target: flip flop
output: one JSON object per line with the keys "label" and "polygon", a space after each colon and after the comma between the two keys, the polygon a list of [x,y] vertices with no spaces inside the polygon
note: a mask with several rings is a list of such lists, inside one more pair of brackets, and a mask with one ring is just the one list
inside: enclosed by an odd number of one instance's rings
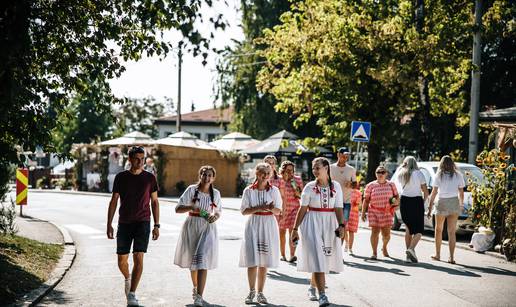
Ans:
{"label": "flip flop", "polygon": [[432,254],[431,259],[436,261],[440,261],[440,257],[438,257],[434,255],[433,256]]}
{"label": "flip flop", "polygon": [[373,255],[369,258],[372,260],[377,260],[377,255]]}
{"label": "flip flop", "polygon": [[288,262],[293,263],[297,261],[297,257],[295,256],[293,256],[293,258],[292,256]]}
{"label": "flip flop", "polygon": [[284,256],[283,255],[280,259],[280,261],[287,261],[286,257]]}
{"label": "flip flop", "polygon": [[382,250],[383,256],[386,257],[390,257],[389,253],[385,250]]}
{"label": "flip flop", "polygon": [[451,264],[455,264],[457,263],[453,260],[449,259],[448,260],[447,262]]}

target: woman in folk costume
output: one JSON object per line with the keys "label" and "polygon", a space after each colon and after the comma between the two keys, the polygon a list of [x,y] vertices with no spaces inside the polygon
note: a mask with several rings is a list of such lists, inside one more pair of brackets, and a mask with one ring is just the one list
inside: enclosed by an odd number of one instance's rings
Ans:
{"label": "woman in folk costume", "polygon": [[[286,236],[287,230],[290,238],[300,204],[301,193],[303,188],[303,184],[302,180],[299,176],[295,176],[295,164],[292,162],[287,160],[282,162],[279,170],[281,177],[280,187],[279,187],[283,202],[281,214],[278,217],[280,243],[281,261],[287,261],[285,254]],[[288,240],[289,243],[290,257],[288,261],[292,263],[298,260],[295,254],[296,247],[291,240]]]}
{"label": "woman in folk costume", "polygon": [[191,277],[193,285],[193,294],[194,306],[203,306],[204,302],[202,297],[206,282],[207,274],[207,270],[213,269],[217,267],[218,257],[218,237],[216,224],[214,222],[220,218],[221,208],[221,198],[220,193],[217,189],[213,188],[213,183],[215,179],[216,173],[214,168],[210,166],[202,166],[199,170],[199,182],[194,185],[190,185],[181,196],[176,207],[176,213],[187,213],[189,214],[182,227],[175,253],[174,264],[184,268],[190,269]]}
{"label": "woman in folk costume", "polygon": [[[330,304],[325,293],[325,274],[331,271],[340,273],[343,269],[342,245],[341,241],[345,233],[342,191],[339,183],[331,180],[329,162],[326,158],[315,158],[312,164],[312,170],[316,180],[307,183],[303,190],[301,197],[301,207],[297,215],[292,235],[293,242],[297,242],[300,237],[300,244],[298,250],[298,271],[312,273],[311,284],[308,294],[310,300],[319,300],[319,306],[326,306]],[[317,298],[315,288],[319,291],[319,298]]]}
{"label": "woman in folk costume", "polygon": [[271,175],[268,179],[271,185],[277,187],[279,190],[281,182],[281,177],[276,170],[277,162],[277,158],[273,155],[267,155],[263,160],[263,162],[269,164],[271,168]]}
{"label": "woman in folk costume", "polygon": [[[242,242],[239,265],[241,267],[247,267],[248,280],[249,284],[250,292],[245,301],[246,304],[251,304],[256,296],[258,304],[267,304],[267,300],[263,293],[263,290],[266,278],[267,268],[274,268],[278,266],[279,258],[279,240],[277,220],[273,217],[281,212],[282,205],[282,201],[279,190],[277,187],[271,185],[268,180],[271,174],[271,166],[265,163],[259,163],[255,169],[256,178],[254,183],[244,190],[242,198],[241,211],[243,215],[250,215],[246,223],[244,237]],[[257,295],[256,294],[256,284],[258,280]]]}

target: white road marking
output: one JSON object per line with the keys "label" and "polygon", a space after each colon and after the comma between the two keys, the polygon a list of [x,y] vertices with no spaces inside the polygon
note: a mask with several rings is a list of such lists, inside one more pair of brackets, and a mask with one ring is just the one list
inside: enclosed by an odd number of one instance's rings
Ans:
{"label": "white road marking", "polygon": [[86,225],[80,224],[65,224],[64,226],[72,231],[77,232],[81,234],[100,234],[104,233],[104,232]]}

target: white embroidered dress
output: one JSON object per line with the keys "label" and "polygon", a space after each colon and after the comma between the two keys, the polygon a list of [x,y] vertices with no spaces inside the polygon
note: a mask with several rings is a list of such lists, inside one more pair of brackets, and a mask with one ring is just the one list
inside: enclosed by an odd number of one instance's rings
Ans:
{"label": "white embroidered dress", "polygon": [[[209,223],[205,218],[198,216],[192,216],[188,215],[181,229],[175,252],[174,263],[183,268],[189,268],[190,270],[215,269],[218,263],[218,243],[217,222]],[[221,213],[221,201],[220,192],[214,188],[214,205],[213,207],[209,193],[198,192],[197,199],[195,202],[195,207],[206,211],[211,214],[216,213]],[[197,185],[190,185],[179,199],[178,206],[192,204],[197,189]]]}
{"label": "white embroidered dress", "polygon": [[[304,272],[320,272],[329,273],[329,271],[338,272],[343,271],[343,260],[341,244],[341,240],[335,233],[339,226],[334,209],[343,207],[343,196],[340,184],[333,180],[334,190],[333,197],[330,197],[330,187],[322,188],[317,186],[315,180],[307,184],[304,188],[301,197],[301,206],[310,207],[299,227],[300,241],[298,251],[298,257],[297,270]],[[315,210],[310,210],[310,208],[315,208]],[[315,211],[317,210],[327,210],[325,211]]]}
{"label": "white embroidered dress", "polygon": [[[244,236],[241,247],[239,267],[261,267],[274,268],[279,265],[279,230],[276,218],[272,215],[265,215],[253,214],[248,217],[245,228]],[[268,189],[260,190],[256,188],[248,187],[244,190],[241,205],[241,212],[248,208],[254,207],[273,202],[275,208],[281,209],[282,205],[282,201],[279,189],[271,185]]]}

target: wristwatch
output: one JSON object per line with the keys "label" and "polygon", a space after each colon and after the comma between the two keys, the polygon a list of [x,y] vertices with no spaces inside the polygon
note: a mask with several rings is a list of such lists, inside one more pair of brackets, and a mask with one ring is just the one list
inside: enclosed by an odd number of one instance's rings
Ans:
{"label": "wristwatch", "polygon": [[160,228],[160,224],[154,224],[154,228]]}

